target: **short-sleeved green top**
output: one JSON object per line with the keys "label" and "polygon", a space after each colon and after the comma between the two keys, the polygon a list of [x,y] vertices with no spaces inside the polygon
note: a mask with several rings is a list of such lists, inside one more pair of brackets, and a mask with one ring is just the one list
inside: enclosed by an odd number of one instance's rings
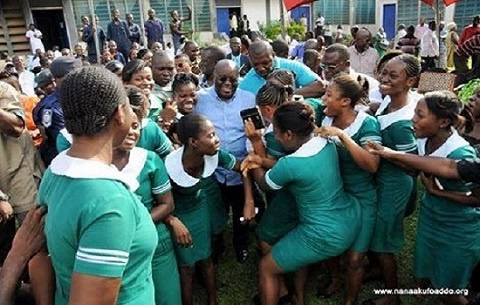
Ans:
{"label": "short-sleeved green top", "polygon": [[187,212],[193,209],[200,204],[205,204],[202,194],[202,190],[204,187],[204,183],[209,183],[208,177],[212,176],[218,167],[222,167],[228,170],[232,170],[234,168],[236,161],[235,157],[231,154],[223,150],[212,156],[204,156],[204,167],[203,172],[200,178],[190,176],[184,169],[182,162],[182,158],[184,147],[181,147],[168,155],[165,160],[165,165],[172,184],[172,189],[175,205],[175,209],[174,213],[178,213]]}
{"label": "short-sleeved green top", "polygon": [[344,191],[338,163],[338,159],[335,145],[320,137],[314,137],[303,145],[295,152],[279,159],[275,166],[266,173],[265,180],[268,186],[273,190],[279,190],[285,187],[294,195],[297,203],[300,223],[309,225],[315,228],[312,234],[320,233],[327,234],[336,230],[343,230],[347,224],[342,223],[340,217],[332,217],[332,215],[348,209],[355,204],[352,200]]}
{"label": "short-sleeved green top", "polygon": [[[463,226],[465,230],[469,229],[464,225],[471,224],[478,228],[480,217],[480,209],[463,205],[442,197],[438,197],[426,192],[423,199],[423,206],[440,221],[447,223],[454,221]],[[435,151],[428,156],[448,158],[456,160],[467,159],[472,159],[476,157],[476,151],[472,146],[455,131],[454,131],[450,137]],[[471,188],[475,186],[470,183],[465,183],[460,180],[436,178],[436,182],[441,188],[446,190],[464,193],[469,193]],[[423,138],[417,140],[419,155],[426,155],[425,146],[426,148],[427,138]]]}
{"label": "short-sleeved green top", "polygon": [[135,147],[130,152],[129,161],[126,166],[122,169],[122,173],[136,178],[139,184],[137,189],[133,190],[140,198],[142,203],[144,204],[148,211],[152,210],[154,203],[153,195],[162,195],[171,190],[171,184],[163,161],[154,153],[139,147]]}
{"label": "short-sleeved green top", "polygon": [[266,150],[267,154],[277,160],[287,154],[283,147],[280,144],[276,139],[275,136],[273,129],[273,125],[271,123],[266,129],[263,135],[263,140]]}
{"label": "short-sleeved green top", "polygon": [[[342,177],[346,191],[358,198],[361,197],[363,193],[371,198],[364,198],[367,200],[372,199],[368,192],[376,189],[373,175],[360,168],[355,162],[347,149],[346,150],[341,141],[336,137],[331,137],[337,146],[337,150],[339,155],[339,160]],[[362,148],[369,141],[381,144],[382,140],[380,130],[380,126],[375,118],[363,112],[358,112],[358,113],[353,123],[343,131]],[[323,119],[322,126],[332,126],[334,118],[328,116]]]}
{"label": "short-sleeved green top", "polygon": [[[389,95],[384,99],[376,113],[376,117],[380,125],[380,127],[383,145],[394,150],[410,153],[416,153],[417,149],[417,145],[413,130],[413,125],[412,120],[417,102],[422,96],[412,92],[408,96],[408,103],[402,108],[390,113],[384,114],[387,107],[391,101]],[[402,169],[390,162],[382,160],[379,175],[380,179],[395,180],[395,175],[401,172],[405,173]]]}
{"label": "short-sleeved green top", "polygon": [[136,147],[141,147],[148,150],[153,151],[163,158],[171,151],[172,147],[172,143],[161,129],[156,123],[149,119],[142,119],[142,126],[141,135]]}
{"label": "short-sleeved green top", "polygon": [[315,125],[320,126],[325,116],[324,112],[325,108],[323,101],[321,99],[313,98],[306,98],[305,101],[308,104],[314,109],[315,113]]}
{"label": "short-sleeved green top", "polygon": [[[158,125],[150,119],[147,118],[142,120],[142,127],[141,134],[136,146],[157,153],[162,159],[171,151],[172,147],[172,143]],[[59,152],[63,151],[71,147],[72,140],[72,136],[64,127],[60,132],[57,138],[56,145]]]}
{"label": "short-sleeved green top", "polygon": [[64,151],[55,158],[46,172],[40,186],[39,203],[48,207],[45,230],[48,250],[51,256],[56,278],[55,304],[59,305],[68,304],[69,300],[72,274],[77,273],[106,278],[122,278],[117,304],[153,304],[154,300],[151,272],[151,262],[157,241],[157,234],[150,215],[135,195],[125,185],[135,185],[136,181],[129,180],[114,167],[98,162],[70,157]]}

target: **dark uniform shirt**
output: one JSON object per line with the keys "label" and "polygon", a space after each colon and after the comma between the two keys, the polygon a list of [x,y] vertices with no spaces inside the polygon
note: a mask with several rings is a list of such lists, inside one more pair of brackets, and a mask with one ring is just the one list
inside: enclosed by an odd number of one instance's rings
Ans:
{"label": "dark uniform shirt", "polygon": [[468,159],[460,160],[457,164],[457,169],[460,177],[463,181],[468,182],[472,182],[478,184],[480,184],[480,158],[477,158],[473,159]]}
{"label": "dark uniform shirt", "polygon": [[48,166],[58,153],[56,146],[56,139],[59,133],[64,127],[64,118],[62,109],[59,100],[59,95],[58,90],[42,99],[33,110],[33,118],[36,125],[44,128],[47,138],[47,139],[43,141],[39,149],[40,154],[46,166]]}

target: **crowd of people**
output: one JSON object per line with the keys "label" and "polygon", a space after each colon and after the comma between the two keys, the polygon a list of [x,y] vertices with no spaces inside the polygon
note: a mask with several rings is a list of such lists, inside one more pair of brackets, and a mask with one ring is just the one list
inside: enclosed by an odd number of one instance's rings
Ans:
{"label": "crowd of people", "polygon": [[[437,91],[420,94],[416,89],[422,69],[435,63],[438,54],[429,53],[426,42],[407,48],[403,41],[417,39],[411,26],[398,41],[399,50],[376,50],[369,29],[357,27],[351,45],[326,43],[324,36],[309,34],[293,48],[281,39],[271,42],[246,36],[231,38],[228,45],[200,47],[195,41],[172,40],[176,53],[168,51],[152,8],[146,23],[148,44],[142,48],[138,28],[130,14],[124,22],[116,9],[106,32],[83,16],[83,40],[89,44],[86,53],[80,43],[73,49],[45,51],[32,43],[31,61],[19,56],[0,58],[0,271],[0,305],[14,304],[18,284],[28,282],[36,304],[193,304],[194,273],[199,269],[209,305],[218,304],[216,268],[223,262],[226,246],[225,231],[232,229],[232,244],[238,264],[249,260],[250,230],[253,225],[261,258],[258,264],[258,294],[252,299],[256,304],[271,305],[287,302],[298,305],[305,304],[305,290],[310,266],[323,262],[332,281],[318,293],[326,298],[336,293],[346,280],[344,305],[357,304],[366,268],[380,270],[385,289],[399,288],[396,256],[404,245],[403,219],[419,209],[413,269],[421,287],[457,289],[470,288],[470,295],[450,294],[441,295],[443,304],[474,304],[480,275],[480,199],[479,195],[480,87],[476,88],[467,105],[462,105],[454,92]],[[469,45],[480,37],[477,16],[459,40],[459,50],[477,62],[480,50]],[[399,295],[386,295],[376,299],[362,300],[363,304],[400,305]],[[184,17],[172,11],[172,32],[182,36],[181,23],[192,16]],[[418,181],[426,187],[420,206],[416,207]],[[283,275],[295,272],[294,287],[288,287]],[[422,35],[435,41],[435,23]],[[32,24],[30,39],[42,39]],[[105,46],[97,63],[96,43]],[[39,67],[31,65],[38,59]]]}

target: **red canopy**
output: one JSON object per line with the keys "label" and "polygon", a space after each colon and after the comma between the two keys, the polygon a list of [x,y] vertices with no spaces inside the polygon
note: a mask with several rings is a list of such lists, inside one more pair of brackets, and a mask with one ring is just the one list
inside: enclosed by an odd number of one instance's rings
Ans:
{"label": "red canopy", "polygon": [[287,10],[288,11],[289,11],[299,6],[306,4],[308,4],[315,1],[316,0],[283,0],[284,3]]}
{"label": "red canopy", "polygon": [[[430,5],[431,6],[433,6],[435,4],[436,0],[421,0],[421,1]],[[445,5],[448,6],[452,4],[457,2],[459,0],[444,0]]]}

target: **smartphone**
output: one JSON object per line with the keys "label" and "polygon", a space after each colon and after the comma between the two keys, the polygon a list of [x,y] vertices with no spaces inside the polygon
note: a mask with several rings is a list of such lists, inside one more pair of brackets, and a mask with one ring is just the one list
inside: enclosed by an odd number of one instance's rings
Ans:
{"label": "smartphone", "polygon": [[255,108],[251,108],[245,109],[240,111],[240,117],[241,115],[243,121],[248,120],[246,119],[251,119],[254,125],[256,130],[260,129],[265,128],[265,123],[264,125],[263,119],[258,109],[259,108],[253,107]]}

